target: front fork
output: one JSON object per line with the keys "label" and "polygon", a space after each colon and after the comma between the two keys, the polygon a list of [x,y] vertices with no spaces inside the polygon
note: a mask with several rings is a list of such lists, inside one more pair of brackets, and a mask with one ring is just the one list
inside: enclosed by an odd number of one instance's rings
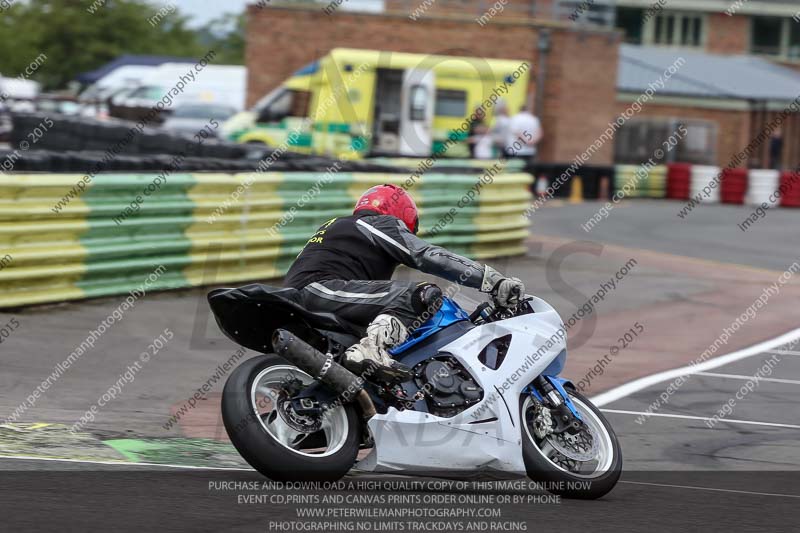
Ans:
{"label": "front fork", "polygon": [[569,381],[553,376],[540,375],[523,390],[530,394],[541,403],[548,405],[555,425],[554,432],[559,433],[569,430],[571,434],[579,431],[583,423],[582,417],[572,401],[565,388]]}

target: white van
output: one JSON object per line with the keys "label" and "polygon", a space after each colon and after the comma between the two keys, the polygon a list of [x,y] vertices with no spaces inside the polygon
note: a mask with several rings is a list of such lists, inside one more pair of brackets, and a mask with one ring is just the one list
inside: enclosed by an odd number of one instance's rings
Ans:
{"label": "white van", "polygon": [[164,63],[153,70],[141,80],[141,88],[130,95],[130,99],[140,98],[146,101],[142,105],[152,105],[176,86],[181,79],[186,80],[181,94],[175,97],[167,107],[171,109],[177,104],[194,103],[208,103],[228,106],[240,111],[245,108],[247,73],[246,67],[234,65],[209,65],[198,72],[192,64],[178,63]]}
{"label": "white van", "polygon": [[78,99],[83,102],[91,102],[104,100],[120,89],[127,88],[137,87],[141,84],[141,80],[146,78],[158,67],[145,65],[124,65],[113,70],[82,91]]}
{"label": "white van", "polygon": [[40,94],[41,86],[38,82],[16,78],[8,78],[0,76],[0,104],[2,104],[9,110],[19,112],[30,112],[35,111],[35,101]]}
{"label": "white van", "polygon": [[156,68],[142,80],[139,87],[125,94],[112,97],[109,106],[110,116],[136,122],[152,114],[152,110],[162,100],[164,105],[159,107],[159,115],[155,122],[160,123],[178,106],[189,104],[211,104],[231,108],[236,112],[243,110],[245,105],[247,69],[243,66],[229,65],[208,65],[198,71],[194,64],[178,63],[164,63]]}

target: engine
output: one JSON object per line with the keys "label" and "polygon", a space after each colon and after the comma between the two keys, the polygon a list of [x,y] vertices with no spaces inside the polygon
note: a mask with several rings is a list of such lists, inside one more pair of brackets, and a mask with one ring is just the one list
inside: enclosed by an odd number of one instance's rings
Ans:
{"label": "engine", "polygon": [[439,357],[421,362],[414,368],[416,384],[423,393],[430,413],[442,417],[451,417],[456,415],[472,405],[479,402],[483,397],[483,391],[464,367],[454,357]]}

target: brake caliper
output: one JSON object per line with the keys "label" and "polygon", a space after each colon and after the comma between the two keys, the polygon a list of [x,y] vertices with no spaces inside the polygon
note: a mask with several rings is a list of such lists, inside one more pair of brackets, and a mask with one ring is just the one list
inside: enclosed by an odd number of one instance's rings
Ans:
{"label": "brake caliper", "polygon": [[553,420],[549,409],[536,401],[537,410],[533,420],[533,429],[535,434],[538,439],[543,439],[553,433]]}

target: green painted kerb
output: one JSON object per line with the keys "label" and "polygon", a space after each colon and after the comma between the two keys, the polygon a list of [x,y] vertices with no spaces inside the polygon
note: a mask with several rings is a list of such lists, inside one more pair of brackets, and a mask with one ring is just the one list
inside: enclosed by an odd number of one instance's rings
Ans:
{"label": "green painted kerb", "polygon": [[208,439],[170,438],[146,438],[142,439],[120,439],[103,441],[112,448],[132,462],[179,465],[199,467],[246,467],[247,465],[232,445]]}

